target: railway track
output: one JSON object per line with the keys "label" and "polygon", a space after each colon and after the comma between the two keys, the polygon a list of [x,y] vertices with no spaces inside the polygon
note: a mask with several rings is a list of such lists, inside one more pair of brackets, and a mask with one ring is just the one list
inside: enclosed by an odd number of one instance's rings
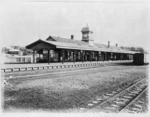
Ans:
{"label": "railway track", "polygon": [[148,110],[148,99],[147,101],[148,97],[148,94],[147,96],[148,90],[148,88],[144,88],[146,89],[144,90],[133,100],[120,111],[122,112],[137,113],[147,112]]}
{"label": "railway track", "polygon": [[51,66],[47,65],[43,66],[33,66],[35,65],[27,67],[22,67],[8,68],[3,68],[1,69],[2,73],[8,73],[19,72],[34,71],[43,70],[52,69],[67,68],[77,67],[90,66],[94,66],[101,65],[99,66],[103,65],[101,66],[110,64],[123,63],[128,63],[126,64],[130,63],[130,64],[134,61],[128,60],[127,61],[125,60],[123,61],[109,61],[97,62],[83,63],[78,64],[77,62],[77,64],[63,65],[57,65]]}
{"label": "railway track", "polygon": [[25,76],[26,74],[30,75],[44,73],[44,74],[48,72],[50,73],[51,72],[69,71],[73,70],[86,69],[97,68],[111,66],[116,66],[119,64],[115,63],[104,64],[100,63],[102,64],[96,64],[92,66],[93,65],[89,65],[89,66],[85,64],[83,65],[78,65],[80,66],[76,65],[74,66],[73,64],[72,67],[70,67],[68,66],[55,69],[43,69],[33,70],[29,71],[31,70],[27,71],[21,71],[17,72],[19,71],[15,72],[14,70],[14,72],[10,72],[2,73],[3,76],[8,77],[12,75],[15,76],[22,76],[20,75]]}
{"label": "railway track", "polygon": [[[102,95],[97,97],[95,100],[90,101],[85,105],[82,107],[80,107],[80,110],[84,112],[101,112],[99,111],[106,112],[112,112],[116,113],[123,112],[134,112],[139,113],[144,111],[146,107],[144,107],[146,102],[142,101],[144,100],[143,97],[144,93],[146,96],[147,86],[148,88],[147,79],[145,78],[141,79],[143,80],[137,81],[136,81],[132,84],[128,84],[128,86],[124,86],[124,87],[109,91],[110,92],[104,92],[106,93]],[[134,110],[133,107],[132,109],[133,105],[135,105]],[[133,103],[138,102],[135,104]],[[141,101],[140,99],[141,97]]]}
{"label": "railway track", "polygon": [[56,72],[58,73],[63,72],[67,72],[77,70],[81,70],[95,68],[99,68],[99,67],[104,65],[101,65],[97,66],[89,66],[76,68],[76,67],[71,68],[67,68],[67,67],[62,69],[62,68],[55,69],[51,70],[44,70],[34,71],[30,71],[16,72],[8,73],[10,72],[6,73],[5,72],[5,77],[8,77],[12,75],[12,76],[17,77],[25,76],[26,74],[26,76],[29,75],[37,74],[35,75],[40,74],[42,75],[47,74],[52,74]]}
{"label": "railway track", "polygon": [[[4,74],[3,78],[4,76],[4,80],[5,79],[11,80],[20,79],[26,78],[26,80],[28,79],[32,79],[30,78],[35,79],[33,78],[38,77],[50,75],[59,75],[57,74],[61,75],[59,74],[74,73],[76,70],[76,72],[80,72],[83,71],[83,72],[87,70],[100,68],[101,66],[105,67],[110,66],[118,66],[115,64],[105,65],[101,64],[100,65],[92,66],[87,66],[89,67],[85,66],[77,68],[76,67],[72,68],[60,68],[56,70],[56,69],[51,70],[47,70],[31,71],[15,72],[9,73],[9,72]],[[38,79],[40,79],[39,77]]]}

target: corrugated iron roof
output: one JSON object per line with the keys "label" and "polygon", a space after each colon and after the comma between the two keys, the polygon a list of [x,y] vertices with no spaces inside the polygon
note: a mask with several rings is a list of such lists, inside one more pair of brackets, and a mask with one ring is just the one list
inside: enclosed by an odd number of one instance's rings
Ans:
{"label": "corrugated iron roof", "polygon": [[108,46],[104,44],[102,44],[94,43],[95,46],[101,48],[108,48]]}
{"label": "corrugated iron roof", "polygon": [[14,49],[12,48],[8,51],[13,52],[19,52],[21,50],[17,49]]}
{"label": "corrugated iron roof", "polygon": [[72,39],[63,38],[58,36],[50,36],[45,40],[50,41],[54,41],[68,43],[74,43],[74,40]]}
{"label": "corrugated iron roof", "polygon": [[128,53],[133,54],[137,52],[132,51],[124,50],[118,47],[112,46],[111,45],[109,49],[107,46],[107,45],[102,44],[94,43],[94,46],[91,46],[87,43],[83,41],[69,39],[60,37],[53,36],[49,36],[46,40],[39,40],[56,46],[56,48],[60,48],[61,50],[61,48],[70,49],[82,50],[97,51],[108,52],[123,53]]}

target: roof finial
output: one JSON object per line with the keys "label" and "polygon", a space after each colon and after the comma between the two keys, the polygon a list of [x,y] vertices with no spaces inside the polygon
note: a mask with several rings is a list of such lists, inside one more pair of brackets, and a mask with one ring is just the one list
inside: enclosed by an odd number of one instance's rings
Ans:
{"label": "roof finial", "polygon": [[39,35],[39,39],[41,39],[40,33]]}

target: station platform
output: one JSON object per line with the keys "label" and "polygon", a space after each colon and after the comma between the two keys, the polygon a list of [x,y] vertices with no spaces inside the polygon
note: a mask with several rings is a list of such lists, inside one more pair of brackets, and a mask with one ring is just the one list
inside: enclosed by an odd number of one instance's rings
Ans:
{"label": "station platform", "polygon": [[8,71],[12,72],[15,71],[22,71],[21,69],[27,70],[29,69],[33,70],[38,69],[44,69],[57,68],[70,67],[79,66],[83,66],[96,65],[100,64],[102,65],[112,63],[117,63],[128,62],[132,62],[132,60],[121,60],[117,61],[94,61],[88,62],[90,61],[86,62],[68,62],[60,63],[62,62],[58,63],[49,63],[51,64],[45,63],[34,63],[30,64],[32,63],[28,64],[5,64],[1,65],[1,70],[5,72]]}

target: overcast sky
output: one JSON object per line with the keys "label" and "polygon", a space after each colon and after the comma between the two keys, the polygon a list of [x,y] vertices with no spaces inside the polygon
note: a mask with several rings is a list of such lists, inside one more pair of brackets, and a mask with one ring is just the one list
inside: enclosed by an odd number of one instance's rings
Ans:
{"label": "overcast sky", "polygon": [[117,42],[119,46],[140,46],[148,49],[150,28],[148,30],[149,8],[149,2],[145,2],[138,0],[134,0],[131,2],[125,2],[122,0],[118,0],[120,2],[116,2],[117,0],[107,0],[104,2],[48,2],[48,0],[44,2],[21,2],[1,3],[0,10],[0,36],[3,45],[16,45],[25,46],[35,41],[40,38],[45,39],[50,35],[69,38],[72,33],[75,39],[81,40],[81,29],[88,24],[89,27],[93,32],[94,41],[97,43],[107,44],[108,41],[110,41],[111,45],[115,45]]}

